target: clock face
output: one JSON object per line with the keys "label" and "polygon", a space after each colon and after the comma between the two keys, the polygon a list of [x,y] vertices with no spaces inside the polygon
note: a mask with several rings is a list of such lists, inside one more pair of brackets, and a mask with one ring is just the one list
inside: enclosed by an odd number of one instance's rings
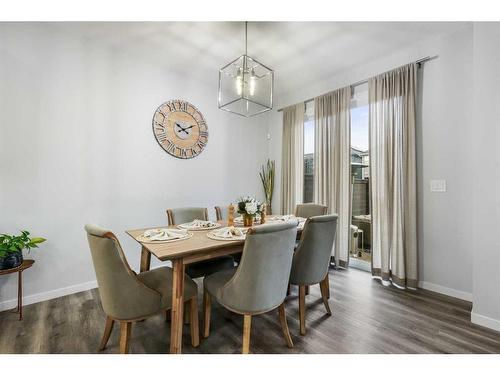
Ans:
{"label": "clock face", "polygon": [[157,141],[164,150],[171,155],[183,159],[187,159],[192,158],[200,154],[205,147],[208,141],[208,128],[204,118],[197,108],[188,102],[180,100],[173,100],[162,104],[156,111],[153,117],[153,131]]}

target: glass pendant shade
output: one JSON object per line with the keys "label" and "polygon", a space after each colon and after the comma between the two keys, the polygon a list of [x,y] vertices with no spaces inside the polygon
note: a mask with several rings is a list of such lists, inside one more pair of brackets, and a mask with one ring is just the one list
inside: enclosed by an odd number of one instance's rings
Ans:
{"label": "glass pendant shade", "polygon": [[220,109],[247,117],[250,117],[271,110],[273,105],[273,90],[274,72],[270,69],[249,56],[245,54],[221,68],[219,71],[219,81],[218,104]]}

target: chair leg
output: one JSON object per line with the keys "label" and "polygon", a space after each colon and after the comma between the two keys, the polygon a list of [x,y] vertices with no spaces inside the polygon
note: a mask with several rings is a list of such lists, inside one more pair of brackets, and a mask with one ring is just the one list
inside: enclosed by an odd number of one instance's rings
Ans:
{"label": "chair leg", "polygon": [[250,340],[251,326],[251,322],[252,316],[250,315],[244,315],[243,334],[243,341],[242,354],[249,354]]}
{"label": "chair leg", "polygon": [[328,274],[325,279],[320,282],[320,288],[321,292],[322,300],[325,306],[328,315],[332,315],[329,304],[328,299]]}
{"label": "chair leg", "polygon": [[129,339],[130,339],[132,323],[130,322],[120,322],[120,354],[128,354],[129,350]]}
{"label": "chair leg", "polygon": [[108,316],[106,319],[106,323],[104,332],[101,343],[99,347],[99,351],[100,351],[104,350],[106,346],[113,328],[114,326],[114,320]]}
{"label": "chair leg", "polygon": [[305,295],[309,295],[310,293],[310,287],[311,286],[307,285],[305,287]]}
{"label": "chair leg", "polygon": [[325,280],[325,284],[327,288],[327,298],[330,299],[330,289],[329,278],[329,274],[327,273]]}
{"label": "chair leg", "polygon": [[203,323],[203,337],[206,338],[209,336],[210,329],[211,309],[211,297],[209,293],[205,290],[204,289],[203,300],[203,312],[204,316]]}
{"label": "chair leg", "polygon": [[195,296],[191,299],[190,304],[190,325],[191,339],[191,343],[193,347],[198,347],[200,343],[199,332],[199,326],[198,307],[197,296]]}
{"label": "chair leg", "polygon": [[306,334],[305,319],[305,304],[306,286],[304,285],[300,285],[299,288],[299,314],[300,328],[300,332],[301,336]]}
{"label": "chair leg", "polygon": [[293,342],[290,335],[287,323],[285,305],[284,301],[278,308],[279,312],[279,317],[281,326],[286,342],[286,343],[289,348],[293,348]]}

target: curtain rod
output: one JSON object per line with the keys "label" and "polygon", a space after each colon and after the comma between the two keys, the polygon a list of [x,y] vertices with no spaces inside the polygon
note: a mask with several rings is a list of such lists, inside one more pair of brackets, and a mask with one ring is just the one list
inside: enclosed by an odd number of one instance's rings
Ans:
{"label": "curtain rod", "polygon": [[[433,56],[428,56],[414,61],[414,63],[419,64],[419,65],[431,60],[437,59],[439,55],[435,55]],[[370,80],[369,79],[366,79],[359,81],[349,85],[352,88],[366,83]],[[309,98],[311,99],[304,100],[303,103],[306,103],[314,100],[314,98]],[[278,109],[277,112],[282,112],[285,107]],[[382,73],[379,74],[383,74],[398,68],[395,68]]]}

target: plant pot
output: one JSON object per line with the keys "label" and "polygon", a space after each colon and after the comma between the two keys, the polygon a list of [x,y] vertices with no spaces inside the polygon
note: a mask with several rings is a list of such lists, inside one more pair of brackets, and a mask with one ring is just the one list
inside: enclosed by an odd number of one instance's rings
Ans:
{"label": "plant pot", "polygon": [[272,215],[272,201],[268,201],[270,200],[266,201],[266,214],[268,215]]}
{"label": "plant pot", "polygon": [[21,265],[23,261],[23,256],[22,251],[17,251],[19,252],[15,252],[7,254],[6,256],[0,257],[0,270],[3,270],[15,268]]}
{"label": "plant pot", "polygon": [[253,215],[249,215],[245,214],[244,216],[243,214],[243,223],[245,227],[251,227],[253,225],[254,217]]}

